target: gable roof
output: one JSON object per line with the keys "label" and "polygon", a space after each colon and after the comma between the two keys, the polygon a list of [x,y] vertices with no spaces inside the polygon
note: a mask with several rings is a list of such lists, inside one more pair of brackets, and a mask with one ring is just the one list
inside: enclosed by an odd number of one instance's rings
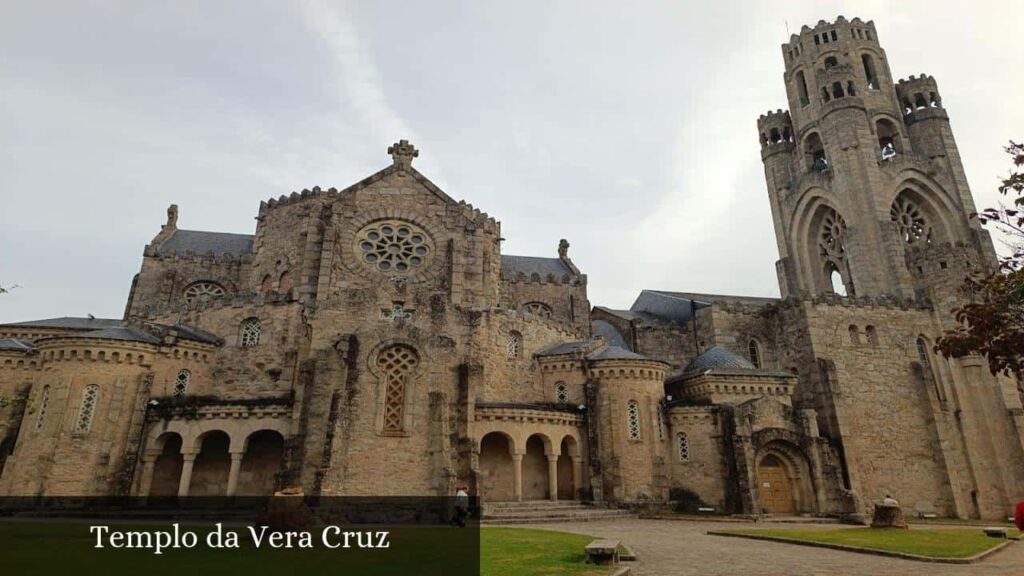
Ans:
{"label": "gable roof", "polygon": [[[630,312],[655,316],[661,319],[679,323],[686,323],[691,319],[697,310],[708,307],[716,303],[730,302],[757,305],[767,305],[780,302],[779,298],[719,295],[644,289],[630,308]],[[622,315],[617,311],[610,311],[617,314]]]}
{"label": "gable roof", "polygon": [[607,321],[598,319],[592,321],[592,330],[594,335],[603,337],[608,344],[612,346],[616,346],[628,350],[633,350],[617,328]]}
{"label": "gable roof", "polygon": [[184,255],[189,252],[201,255],[212,251],[217,257],[225,254],[240,255],[252,253],[254,235],[186,230],[177,229],[155,250],[158,255]]}
{"label": "gable roof", "polygon": [[537,274],[543,279],[550,274],[559,279],[566,274],[573,276],[573,272],[560,258],[552,258],[510,255],[501,255],[501,275],[509,277],[514,277],[521,273],[528,277]]}

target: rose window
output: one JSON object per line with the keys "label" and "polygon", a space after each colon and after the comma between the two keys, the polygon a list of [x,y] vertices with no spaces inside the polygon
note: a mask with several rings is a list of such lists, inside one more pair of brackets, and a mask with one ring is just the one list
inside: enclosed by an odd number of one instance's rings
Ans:
{"label": "rose window", "polygon": [[211,300],[225,296],[225,291],[223,287],[217,283],[203,281],[205,282],[197,282],[190,285],[184,290],[184,298],[187,303],[190,303],[202,300]]}
{"label": "rose window", "polygon": [[396,221],[386,221],[371,224],[362,229],[358,235],[357,246],[362,260],[382,272],[396,272],[401,273],[413,271],[423,266],[433,249],[426,233],[421,229],[409,223]]}
{"label": "rose window", "polygon": [[845,250],[844,239],[846,230],[846,226],[842,217],[833,210],[830,214],[826,215],[822,223],[820,235],[820,244],[823,254],[828,257],[839,258],[843,258]]}
{"label": "rose window", "polygon": [[931,231],[921,210],[912,202],[903,198],[897,198],[892,205],[890,211],[891,220],[897,225],[900,235],[907,244],[912,244],[922,239],[926,243],[931,241]]}

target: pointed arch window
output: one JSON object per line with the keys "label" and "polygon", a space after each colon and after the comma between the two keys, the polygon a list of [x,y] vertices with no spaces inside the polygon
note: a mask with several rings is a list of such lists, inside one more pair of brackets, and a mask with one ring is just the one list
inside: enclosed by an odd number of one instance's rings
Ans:
{"label": "pointed arch window", "polygon": [[514,359],[519,357],[521,353],[522,343],[522,335],[516,331],[511,331],[506,338],[506,357],[509,359]]}
{"label": "pointed arch window", "polygon": [[907,197],[900,195],[894,201],[890,209],[890,217],[903,241],[908,244],[928,244],[932,242],[932,229],[928,222],[924,212],[917,204]]}
{"label": "pointed arch window", "polygon": [[273,289],[273,280],[272,275],[268,274],[263,277],[261,282],[260,293],[265,296],[271,293]]}
{"label": "pointed arch window", "polygon": [[251,318],[244,321],[242,325],[241,338],[241,347],[254,347],[259,344],[261,335],[261,321],[257,318]]}
{"label": "pointed arch window", "polygon": [[748,354],[750,362],[757,368],[761,369],[761,355],[759,343],[754,339],[750,339],[748,343]]}
{"label": "pointed arch window", "polygon": [[687,434],[684,432],[679,432],[677,435],[677,452],[679,461],[685,463],[690,461],[690,454]]}
{"label": "pointed arch window", "polygon": [[186,369],[180,369],[176,376],[172,392],[172,396],[177,398],[182,397],[186,394],[190,382],[191,372]]}
{"label": "pointed arch window", "polygon": [[98,398],[98,385],[92,384],[85,387],[83,393],[78,416],[75,423],[74,432],[77,434],[84,434],[90,431]]}
{"label": "pointed arch window", "polygon": [[629,440],[640,440],[641,438],[640,420],[639,403],[635,400],[630,400],[627,405],[627,429]]}
{"label": "pointed arch window", "polygon": [[278,286],[279,286],[278,291],[279,293],[284,294],[288,293],[292,289],[292,284],[289,272],[285,270],[280,276]]}
{"label": "pointed arch window", "polygon": [[377,365],[383,374],[384,382],[383,429],[384,433],[399,433],[404,431],[405,408],[407,389],[411,376],[418,364],[418,356],[412,348],[404,345],[393,345],[382,350],[377,356]]}

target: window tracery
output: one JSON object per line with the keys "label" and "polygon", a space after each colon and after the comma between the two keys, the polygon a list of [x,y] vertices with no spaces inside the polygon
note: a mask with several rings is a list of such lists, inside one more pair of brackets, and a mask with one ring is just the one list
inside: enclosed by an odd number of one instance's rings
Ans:
{"label": "window tracery", "polygon": [[891,219],[896,225],[902,239],[908,244],[913,244],[918,242],[931,243],[932,239],[932,231],[921,209],[913,201],[901,196],[896,198],[891,207],[890,212]]}
{"label": "window tracery", "polygon": [[680,462],[689,462],[690,456],[687,433],[683,432],[679,432],[677,435],[677,443],[678,457]]}
{"label": "window tracery", "polygon": [[552,310],[548,305],[541,302],[529,302],[522,307],[528,312],[539,317],[546,318],[550,318],[552,314]]}
{"label": "window tracery", "polygon": [[555,396],[556,402],[560,404],[564,404],[568,402],[568,389],[566,384],[563,380],[555,383]]}
{"label": "window tracery", "polygon": [[506,338],[506,355],[508,359],[514,359],[520,356],[522,344],[522,335],[514,331],[508,334]]}
{"label": "window tracery", "polygon": [[78,417],[75,425],[74,432],[78,434],[82,434],[86,433],[90,430],[98,398],[98,386],[94,384],[90,384],[84,389]]}
{"label": "window tracery", "polygon": [[407,273],[423,267],[433,250],[432,243],[424,230],[408,222],[388,220],[369,224],[357,233],[357,248],[363,262],[382,272]]}
{"label": "window tracery", "polygon": [[190,382],[191,372],[186,369],[182,369],[177,373],[172,393],[172,397],[182,397],[186,394],[188,386]]}
{"label": "window tracery", "polygon": [[412,348],[402,345],[395,345],[382,350],[378,355],[377,364],[385,377],[383,428],[384,432],[402,432],[404,428],[404,409],[407,384],[412,373],[418,364],[418,356]]}
{"label": "window tracery", "polygon": [[211,300],[223,297],[226,293],[225,289],[218,283],[207,281],[194,282],[185,288],[184,295],[185,303],[191,303],[203,300]]}
{"label": "window tracery", "polygon": [[636,400],[630,400],[627,405],[627,424],[628,436],[630,440],[641,440],[639,405]]}
{"label": "window tracery", "polygon": [[259,319],[255,318],[250,318],[243,323],[241,338],[241,347],[254,347],[259,344],[261,333],[261,323]]}

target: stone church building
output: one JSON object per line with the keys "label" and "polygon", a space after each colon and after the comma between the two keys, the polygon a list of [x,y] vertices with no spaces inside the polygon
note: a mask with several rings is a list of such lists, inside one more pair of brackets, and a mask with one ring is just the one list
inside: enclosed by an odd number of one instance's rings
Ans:
{"label": "stone church building", "polygon": [[391,165],[342,190],[314,188],[260,203],[254,235],[179,229],[177,205],[145,249],[122,319],[60,318],[0,325],[0,395],[16,399],[0,409],[0,495],[262,495],[290,485],[315,495],[444,495],[463,482],[485,502],[554,499],[627,506],[684,500],[731,513],[858,515],[889,492],[909,511],[967,518],[1003,518],[1024,495],[1024,413],[1017,381],[991,375],[983,358],[946,359],[932,352],[935,338],[955,323],[950,311],[964,299],[958,288],[969,271],[996,262],[992,241],[970,214],[976,211],[936,81],[924,74],[895,82],[873,23],[841,18],[803,29],[782,46],[789,109],[766,113],[756,121],[779,255],[780,299],[643,290],[628,311],[590,305],[586,276],[571,259],[565,239],[544,257],[503,254],[498,221],[440,189],[411,165],[419,152],[405,140],[390,146]]}

